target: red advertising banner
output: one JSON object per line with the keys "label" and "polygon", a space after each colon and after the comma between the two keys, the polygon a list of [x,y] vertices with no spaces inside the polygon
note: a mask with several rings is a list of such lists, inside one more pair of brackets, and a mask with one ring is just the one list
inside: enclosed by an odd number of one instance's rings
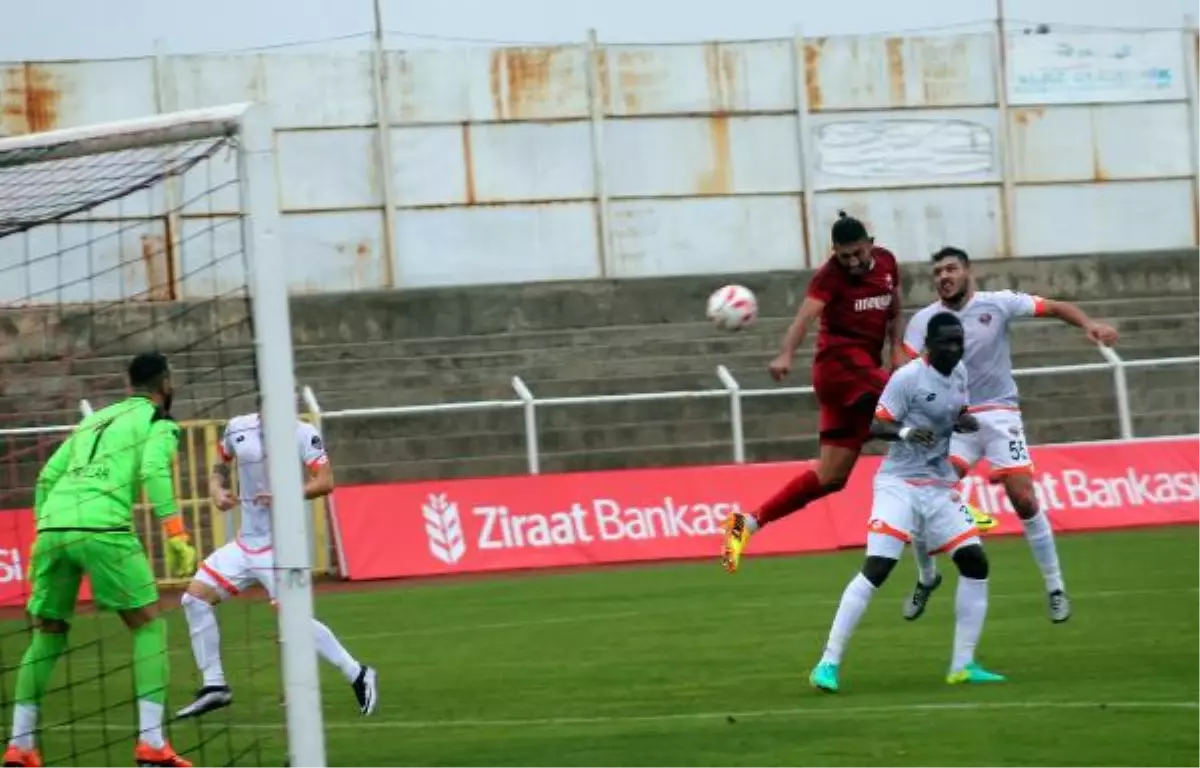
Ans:
{"label": "red advertising banner", "polygon": [[[24,606],[29,596],[29,557],[36,530],[32,510],[0,510],[0,607],[4,608]],[[80,592],[80,600],[90,600],[90,588],[85,577]]]}
{"label": "red advertising banner", "polygon": [[[335,522],[344,558],[344,575],[354,580],[717,556],[721,521],[734,511],[751,509],[808,465],[808,461],[771,464],[652,469],[344,487],[335,492]],[[1050,446],[1033,449],[1039,495],[1057,531],[1070,531],[1200,522],[1200,441],[1190,438]],[[846,489],[762,530],[751,544],[754,553],[792,553],[863,545],[872,501],[872,480],[881,458],[865,457],[858,465]],[[968,476],[962,489],[969,499],[1002,521],[992,535],[1021,531],[1001,487],[989,485],[980,477]]]}

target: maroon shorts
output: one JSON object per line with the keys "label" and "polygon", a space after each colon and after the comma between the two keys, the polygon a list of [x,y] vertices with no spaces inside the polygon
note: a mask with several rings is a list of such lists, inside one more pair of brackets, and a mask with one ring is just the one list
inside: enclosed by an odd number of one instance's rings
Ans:
{"label": "maroon shorts", "polygon": [[881,368],[873,368],[848,371],[841,369],[823,369],[815,366],[813,374],[814,388],[819,404],[819,443],[858,450],[870,439],[870,428],[878,400],[890,374]]}

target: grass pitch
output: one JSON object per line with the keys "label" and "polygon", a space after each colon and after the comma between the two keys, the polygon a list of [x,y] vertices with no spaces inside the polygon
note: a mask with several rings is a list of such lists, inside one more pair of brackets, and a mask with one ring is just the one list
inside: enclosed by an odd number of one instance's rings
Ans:
{"label": "grass pitch", "polygon": [[[915,576],[910,556],[876,596],[843,662],[842,693],[824,695],[808,688],[805,677],[820,653],[841,591],[862,560],[860,551],[781,558],[747,556],[736,577],[710,562],[396,586],[319,594],[316,611],[358,658],[379,668],[382,700],[374,718],[359,717],[350,690],[335,670],[322,666],[328,756],[332,765],[1194,765],[1198,762],[1198,564],[1196,527],[1058,537],[1075,614],[1066,625],[1049,624],[1041,582],[1022,538],[990,539],[992,601],[979,659],[1011,680],[992,687],[948,687],[943,681],[951,646],[955,576],[950,576],[921,621],[904,623],[899,610]],[[79,616],[69,657],[61,663],[46,708],[42,750],[48,765],[130,765],[134,716],[127,635],[115,617]],[[239,600],[220,608],[227,674],[237,697],[233,708],[170,729],[174,746],[199,764],[280,765],[285,757],[273,611],[262,601]],[[172,707],[184,704],[197,682],[182,616],[171,612]],[[4,724],[8,726],[14,673],[26,640],[20,621],[0,624]]]}

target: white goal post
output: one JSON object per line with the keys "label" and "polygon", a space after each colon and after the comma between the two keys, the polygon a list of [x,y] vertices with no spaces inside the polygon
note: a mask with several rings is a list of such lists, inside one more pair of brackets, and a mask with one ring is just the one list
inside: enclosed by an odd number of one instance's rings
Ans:
{"label": "white goal post", "polygon": [[[97,199],[81,197],[82,192],[61,192],[71,181],[31,172],[36,166],[108,153],[159,148],[208,139],[227,139],[237,152],[238,186],[242,203],[240,230],[248,266],[258,384],[266,430],[268,472],[272,479],[274,548],[276,560],[280,634],[290,766],[325,766],[325,743],[314,633],[310,550],[307,532],[311,524],[302,493],[303,479],[295,445],[296,399],[285,263],[282,254],[272,127],[265,106],[245,103],[0,139],[0,188],[7,175],[16,188],[27,179],[26,193],[0,197],[0,238],[70,217],[137,189],[132,178],[122,187],[118,179],[85,192]],[[53,179],[52,188],[37,189],[39,178]],[[55,207],[53,196],[66,193],[67,199]]]}

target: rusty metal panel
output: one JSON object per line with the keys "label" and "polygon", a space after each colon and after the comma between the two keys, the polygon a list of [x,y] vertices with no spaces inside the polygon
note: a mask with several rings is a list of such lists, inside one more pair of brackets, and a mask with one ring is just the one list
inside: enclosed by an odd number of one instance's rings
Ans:
{"label": "rusty metal panel", "polygon": [[488,202],[587,199],[594,197],[593,165],[591,160],[590,125],[585,122],[560,123],[520,123],[482,124],[463,128],[464,178],[468,202]]}
{"label": "rusty metal panel", "polygon": [[[1195,247],[1195,202],[1190,179],[1175,180],[1042,185],[1018,187],[1015,194],[1016,251],[1019,256],[1035,256]],[[1064,211],[1070,223],[1064,226]],[[1069,212],[1084,212],[1080,216]]]}
{"label": "rusty metal panel", "polygon": [[473,198],[472,186],[475,172],[465,163],[468,155],[464,150],[470,139],[471,126],[464,124],[460,126],[412,126],[391,129],[390,134],[396,203],[400,207],[455,204],[465,202]]}
{"label": "rusty metal panel", "polygon": [[993,109],[978,109],[864,112],[851,114],[830,113],[814,115],[811,122],[814,151],[814,189],[885,187],[901,185],[958,184],[999,182],[1001,174],[998,133],[998,113]]}
{"label": "rusty metal panel", "polygon": [[805,266],[802,214],[798,196],[747,197],[729,198],[612,201],[610,209],[613,250],[611,254],[609,276],[620,278],[747,271],[798,269]]}
{"label": "rusty metal panel", "polygon": [[596,52],[602,102],[607,114],[622,116],[688,113],[727,113],[795,110],[796,100],[790,39],[755,42],[714,42],[692,45],[655,46],[647,45],[611,45]]}
{"label": "rusty metal panel", "polygon": [[45,304],[99,301],[144,300],[151,297],[162,298],[170,279],[162,246],[163,220],[114,222],[65,222],[37,227],[26,232],[0,239],[0,303]]}
{"label": "rusty metal panel", "polygon": [[278,169],[282,210],[322,210],[344,208],[358,208],[382,205],[381,183],[377,149],[377,132],[372,129],[349,128],[338,130],[313,130],[280,132],[276,138],[276,162]]}
{"label": "rusty metal panel", "polygon": [[282,217],[282,242],[288,267],[287,278],[289,289],[294,293],[364,290],[371,290],[386,287],[386,255],[383,243],[383,215],[381,211],[348,211],[321,213],[289,214]]}
{"label": "rusty metal panel", "polygon": [[588,73],[586,51],[583,45],[517,48],[424,50],[396,51],[387,53],[388,85],[391,124],[580,118],[588,117]]}
{"label": "rusty metal panel", "polygon": [[248,266],[243,242],[240,216],[185,217],[181,222],[178,253],[175,260],[179,299],[208,298],[215,296],[235,296],[248,288]]}
{"label": "rusty metal panel", "polygon": [[276,128],[364,126],[374,122],[374,100],[371,76],[371,55],[364,53],[326,53],[317,54],[256,54],[171,56],[163,60],[165,73],[162,78],[163,103],[167,110],[198,108],[251,100],[269,104]]}
{"label": "rusty metal panel", "polygon": [[398,211],[396,215],[397,240],[395,273],[398,284],[408,287],[419,287],[595,278],[599,276],[598,238],[594,205],[590,203],[561,203],[552,205],[538,204]]}
{"label": "rusty metal panel", "polygon": [[966,34],[919,37],[856,36],[811,38],[805,41],[804,64],[809,111],[913,107],[993,105],[997,100],[990,33]]}
{"label": "rusty metal panel", "polygon": [[153,64],[150,59],[136,60],[67,62],[63,63],[0,63],[0,136],[23,134],[144,116],[156,112]]}
{"label": "rusty metal panel", "polygon": [[1001,190],[993,185],[964,187],[875,190],[817,194],[814,198],[814,216],[818,253],[813,263],[818,263],[831,248],[829,232],[840,208],[863,220],[879,244],[892,250],[901,262],[923,262],[936,250],[948,244],[963,248],[977,259],[997,258],[1002,252],[1003,235],[1001,229]]}
{"label": "rusty metal panel", "polygon": [[1191,173],[1189,144],[1191,140],[1187,105],[1182,103],[1040,107],[1019,107],[1009,110],[1015,182],[1097,181],[1159,177],[1186,176]]}
{"label": "rusty metal panel", "polygon": [[793,192],[802,189],[796,119],[792,116],[759,116],[731,117],[716,115],[709,117],[611,119],[605,123],[605,164],[608,191],[611,196],[704,195]]}

